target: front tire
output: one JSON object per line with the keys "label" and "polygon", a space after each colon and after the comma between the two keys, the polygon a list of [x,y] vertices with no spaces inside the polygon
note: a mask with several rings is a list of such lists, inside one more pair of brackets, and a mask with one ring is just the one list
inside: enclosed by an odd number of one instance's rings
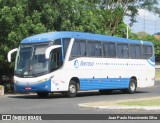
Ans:
{"label": "front tire", "polygon": [[72,98],[77,96],[77,86],[76,82],[75,82],[72,80],[71,79],[68,90],[66,93],[66,96],[69,97],[71,97]]}

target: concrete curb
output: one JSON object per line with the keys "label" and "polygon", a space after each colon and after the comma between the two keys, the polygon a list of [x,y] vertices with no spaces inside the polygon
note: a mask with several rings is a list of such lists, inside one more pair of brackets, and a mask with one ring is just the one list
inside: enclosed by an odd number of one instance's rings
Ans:
{"label": "concrete curb", "polygon": [[37,94],[31,93],[26,94],[24,93],[25,94],[21,93],[14,93],[12,94],[5,94],[2,96],[1,97],[16,96],[24,96],[35,95]]}
{"label": "concrete curb", "polygon": [[147,106],[89,106],[85,104],[79,104],[79,107],[88,108],[100,109],[105,110],[150,110],[159,111],[160,109],[160,107],[156,106],[149,106],[151,107]]}

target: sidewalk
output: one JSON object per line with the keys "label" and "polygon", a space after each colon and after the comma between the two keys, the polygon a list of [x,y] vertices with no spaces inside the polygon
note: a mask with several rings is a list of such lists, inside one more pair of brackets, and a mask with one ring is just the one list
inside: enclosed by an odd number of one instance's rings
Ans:
{"label": "sidewalk", "polygon": [[100,109],[107,110],[149,110],[160,111],[160,106],[135,106],[137,105],[133,106],[135,105],[131,106],[125,105],[121,105],[118,103],[123,103],[131,101],[145,101],[149,99],[151,100],[156,98],[160,98],[160,97],[152,97],[150,98],[140,98],[135,100],[135,99],[122,100],[110,101],[103,101],[97,102],[85,103],[79,104],[79,107],[88,108]]}

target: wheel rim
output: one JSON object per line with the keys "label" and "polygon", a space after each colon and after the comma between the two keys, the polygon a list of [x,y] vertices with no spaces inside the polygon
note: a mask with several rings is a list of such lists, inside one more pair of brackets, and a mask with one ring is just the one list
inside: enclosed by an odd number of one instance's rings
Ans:
{"label": "wheel rim", "polygon": [[130,87],[131,91],[135,91],[135,87],[136,89],[135,84],[134,82],[133,82],[131,82]]}
{"label": "wheel rim", "polygon": [[70,89],[69,87],[70,93],[75,93],[76,91],[76,86],[74,85],[70,85]]}

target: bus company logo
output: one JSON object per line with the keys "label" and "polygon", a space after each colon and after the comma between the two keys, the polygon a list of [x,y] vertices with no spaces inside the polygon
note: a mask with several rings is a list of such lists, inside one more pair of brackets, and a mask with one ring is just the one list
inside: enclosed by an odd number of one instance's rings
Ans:
{"label": "bus company logo", "polygon": [[75,60],[74,63],[74,67],[76,68],[80,67],[79,66],[78,60]]}

